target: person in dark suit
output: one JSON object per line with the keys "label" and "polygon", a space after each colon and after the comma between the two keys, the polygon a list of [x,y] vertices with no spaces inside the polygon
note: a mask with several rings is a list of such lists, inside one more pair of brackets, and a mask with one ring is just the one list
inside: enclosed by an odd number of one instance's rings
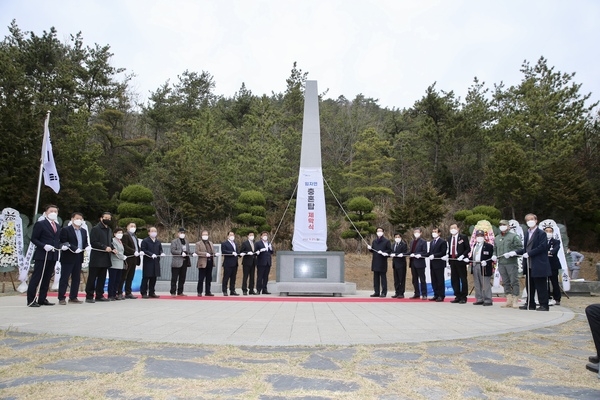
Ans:
{"label": "person in dark suit", "polygon": [[238,249],[235,240],[235,234],[231,230],[228,234],[228,239],[221,244],[221,252],[224,256],[223,263],[223,276],[222,287],[223,295],[227,297],[227,287],[229,282],[229,295],[236,296],[240,295],[235,290],[236,277],[238,269]]}
{"label": "person in dark suit", "polygon": [[34,270],[31,276],[27,292],[27,305],[30,307],[40,307],[40,305],[52,306],[55,305],[47,300],[47,295],[50,280],[54,271],[55,265],[59,257],[59,253],[56,249],[61,249],[60,240],[60,233],[61,229],[57,222],[58,214],[58,207],[54,205],[49,205],[45,207],[45,218],[38,221],[34,224],[32,232],[31,241],[36,247],[34,255]]}
{"label": "person in dark suit", "polygon": [[410,268],[412,277],[412,281],[414,289],[414,295],[410,298],[415,299],[420,298],[427,301],[427,287],[425,275],[425,271],[426,265],[424,257],[427,253],[427,243],[421,236],[421,228],[414,228],[413,231],[414,240],[409,244],[410,260]]}
{"label": "person in dark suit", "polygon": [[258,294],[272,294],[267,289],[268,279],[270,270],[272,263],[272,258],[273,250],[272,245],[268,240],[268,232],[264,231],[261,234],[261,240],[255,244],[255,248],[257,256],[256,262],[257,268],[257,277],[256,288]]}
{"label": "person in dark suit", "polygon": [[[552,275],[551,267],[548,257],[548,246],[546,234],[538,227],[537,215],[533,214],[526,214],[525,219],[526,223],[529,228],[524,234],[524,248],[515,252],[511,252],[511,255],[523,255],[523,272],[527,277],[527,303],[518,309],[526,310],[549,311],[548,297],[547,278]],[[540,306],[536,310],[535,295],[537,290]]]}
{"label": "person in dark suit", "polygon": [[97,301],[109,301],[103,296],[108,270],[111,265],[111,254],[113,250],[112,245],[113,232],[110,226],[112,223],[112,214],[109,212],[104,212],[101,217],[99,223],[93,227],[90,233],[90,239],[92,250],[90,254],[88,278],[86,284],[86,303],[94,303]]}
{"label": "person in dark suit", "polygon": [[600,353],[600,304],[592,304],[585,307],[585,312],[588,322],[592,336],[596,351],[594,355],[593,355],[588,358],[589,362],[586,366],[586,369],[595,373],[599,373]]}
{"label": "person in dark suit", "polygon": [[485,242],[485,232],[482,230],[476,230],[476,244],[469,255],[472,260],[472,271],[474,283],[476,301],[472,304],[477,305],[492,306],[493,304],[490,278],[493,272],[493,266],[492,259],[494,247],[492,244]]}
{"label": "person in dark suit", "polygon": [[551,274],[549,277],[548,281],[552,286],[552,292],[548,286],[548,292],[552,294],[552,298],[555,300],[555,304],[560,306],[561,296],[561,289],[559,285],[559,271],[561,268],[561,264],[558,255],[560,248],[560,240],[555,238],[554,237],[554,230],[552,226],[547,226],[544,230],[546,234],[548,246],[548,256],[551,268]]}
{"label": "person in dark suit", "polygon": [[191,266],[190,255],[191,254],[190,245],[185,234],[185,230],[182,226],[179,230],[178,237],[171,242],[170,251],[173,256],[171,262],[171,272],[172,272],[170,293],[172,297],[179,296],[186,296],[183,292],[187,273],[187,269]]}
{"label": "person in dark suit", "polygon": [[158,233],[156,227],[151,227],[148,231],[150,236],[142,240],[141,246],[141,250],[144,256],[143,269],[143,275],[140,290],[143,299],[154,298],[159,298],[160,296],[156,294],[155,289],[157,278],[161,276],[160,263],[160,257],[165,256],[160,240],[157,237]]}
{"label": "person in dark suit", "polygon": [[391,254],[392,260],[393,274],[395,294],[390,297],[400,299],[404,298],[406,275],[406,260],[405,256],[408,248],[406,242],[402,240],[400,233],[396,232],[394,236],[394,243],[392,246]]}
{"label": "person in dark suit", "polygon": [[60,236],[60,241],[63,246],[67,246],[68,250],[61,252],[61,274],[59,283],[58,296],[59,304],[66,305],[66,292],[69,282],[69,277],[71,280],[71,284],[69,296],[69,303],[83,303],[77,298],[80,284],[82,263],[84,259],[84,251],[88,244],[88,236],[86,231],[82,227],[84,222],[83,215],[78,212],[74,212],[71,216],[71,225],[61,229]]}
{"label": "person in dark suit", "polygon": [[455,297],[451,302],[452,303],[466,304],[467,302],[468,291],[467,268],[467,264],[461,260],[468,256],[468,255],[471,250],[468,237],[460,232],[457,224],[452,224],[450,227],[450,231],[451,235],[448,239],[449,250],[448,248],[449,261],[451,272],[451,283]]}
{"label": "person in dark suit", "polygon": [[373,279],[374,293],[369,296],[371,297],[386,297],[387,293],[387,271],[388,267],[387,262],[389,255],[391,252],[391,245],[389,240],[384,237],[384,229],[379,226],[376,230],[377,238],[373,240],[372,244],[367,246],[368,250],[372,252],[372,257],[371,270],[373,273]]}
{"label": "person in dark suit", "polygon": [[254,232],[250,231],[248,234],[248,239],[241,244],[241,253],[244,254],[242,259],[243,275],[242,290],[244,295],[254,295],[258,294],[254,290],[255,279],[256,261],[254,238]]}
{"label": "person in dark suit", "polygon": [[121,299],[135,299],[138,297],[132,294],[132,284],[137,266],[140,265],[140,246],[136,234],[137,227],[135,223],[132,222],[127,225],[127,229],[122,238],[122,242],[124,249],[124,254],[126,257],[122,278],[124,285],[125,296],[121,296]]}
{"label": "person in dark suit", "polygon": [[440,237],[440,231],[437,227],[432,230],[432,240],[429,251],[427,255],[430,261],[430,273],[433,292],[433,296],[429,301],[443,302],[445,297],[445,287],[444,270],[446,266],[447,256],[447,243],[444,239]]}

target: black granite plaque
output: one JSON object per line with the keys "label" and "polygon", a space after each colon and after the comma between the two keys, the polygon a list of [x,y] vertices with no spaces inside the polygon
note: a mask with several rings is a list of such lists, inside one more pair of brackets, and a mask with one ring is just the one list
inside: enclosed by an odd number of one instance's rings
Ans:
{"label": "black granite plaque", "polygon": [[294,258],[294,278],[310,278],[327,279],[327,258],[308,258]]}

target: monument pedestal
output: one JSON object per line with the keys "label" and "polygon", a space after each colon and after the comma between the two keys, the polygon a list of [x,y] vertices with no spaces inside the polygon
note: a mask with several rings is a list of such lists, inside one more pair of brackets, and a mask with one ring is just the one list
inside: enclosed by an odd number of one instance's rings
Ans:
{"label": "monument pedestal", "polygon": [[297,294],[302,295],[326,295],[341,296],[345,294],[354,294],[357,286],[344,282],[344,252],[331,252],[277,251],[276,283],[272,286],[273,292],[277,292],[281,295]]}

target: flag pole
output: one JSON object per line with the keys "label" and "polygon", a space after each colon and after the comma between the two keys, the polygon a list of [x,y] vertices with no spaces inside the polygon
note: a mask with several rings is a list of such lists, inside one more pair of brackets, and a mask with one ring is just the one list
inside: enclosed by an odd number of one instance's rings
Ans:
{"label": "flag pole", "polygon": [[[47,129],[44,129],[43,140],[41,154],[40,163],[39,176],[37,190],[36,203],[32,219],[33,223],[36,215],[39,208],[39,203],[41,191],[41,186],[43,173],[44,161],[44,155],[46,151],[46,135]],[[49,125],[50,110],[48,110],[45,122],[45,126]]]}

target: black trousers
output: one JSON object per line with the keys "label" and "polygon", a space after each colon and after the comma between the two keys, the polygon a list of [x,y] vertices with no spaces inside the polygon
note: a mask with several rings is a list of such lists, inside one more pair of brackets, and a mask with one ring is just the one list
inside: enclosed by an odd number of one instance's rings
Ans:
{"label": "black trousers", "polygon": [[213,265],[211,264],[204,268],[199,268],[198,271],[197,294],[203,294],[203,286],[205,286],[205,294],[211,294],[212,273],[213,269]]}
{"label": "black trousers", "polygon": [[243,274],[242,291],[247,293],[248,289],[253,292],[255,285],[255,273],[256,267],[254,263],[251,265],[243,265]]}
{"label": "black trousers", "polygon": [[81,278],[81,271],[82,265],[81,263],[71,264],[61,264],[61,274],[59,283],[58,296],[58,300],[65,300],[66,296],[66,292],[69,285],[69,277],[71,280],[71,284],[70,288],[69,299],[77,299]]}
{"label": "black trousers", "polygon": [[454,261],[450,260],[451,276],[451,283],[455,297],[459,299],[467,299],[468,293],[467,266],[465,262],[459,261]]}
{"label": "black trousers", "polygon": [[223,267],[223,272],[222,289],[223,293],[226,293],[228,284],[229,282],[229,289],[230,293],[235,292],[236,274],[237,276],[238,266],[233,267]]}
{"label": "black trousers", "polygon": [[600,357],[600,304],[593,304],[586,307],[585,311],[588,321],[595,346],[596,350],[596,355]]}
{"label": "black trousers", "polygon": [[[552,298],[557,302],[561,302],[561,289],[559,285],[559,270],[552,270],[552,274],[548,279],[548,292],[552,294]],[[552,292],[550,289],[550,283],[552,286]]]}
{"label": "black trousers", "polygon": [[430,268],[431,281],[432,285],[433,293],[434,298],[438,298],[445,299],[445,293],[444,268]]}
{"label": "black trousers", "polygon": [[[132,283],[135,273],[136,267],[135,265],[129,266],[125,262],[126,269],[123,270],[123,273],[121,278],[124,283],[124,286],[126,295],[131,295],[132,293]],[[121,292],[118,293],[122,293],[122,290]]]}
{"label": "black trousers", "polygon": [[[386,295],[387,293],[387,270],[385,271],[373,271],[373,278],[374,294],[380,295]],[[381,292],[380,290],[381,287]]]}
{"label": "black trousers", "polygon": [[119,286],[122,282],[122,277],[123,269],[109,268],[108,272],[109,276],[108,293],[108,298],[113,298],[117,296]]}
{"label": "black trousers", "polygon": [[268,278],[270,270],[271,265],[263,265],[261,266],[257,266],[257,278],[256,287],[257,291],[259,294],[263,291],[268,291],[267,286],[268,282]]}
{"label": "black trousers", "polygon": [[155,295],[155,287],[157,279],[157,277],[143,277],[141,283],[140,292],[142,296],[147,294],[150,295]]}
{"label": "black trousers", "polygon": [[547,277],[543,277],[535,278],[531,277],[531,274],[527,274],[526,278],[527,280],[527,301],[526,303],[530,309],[536,307],[535,298],[535,294],[537,291],[538,300],[540,306],[548,308],[548,300],[549,302]]}
{"label": "black trousers", "polygon": [[393,267],[393,274],[395,294],[398,295],[404,295],[405,290],[406,272],[406,266]]}
{"label": "black trousers", "polygon": [[171,268],[172,275],[171,280],[171,286],[170,293],[173,294],[179,294],[179,295],[183,294],[184,286],[186,278],[187,272],[187,267],[182,267],[178,268]]}
{"label": "black trousers", "polygon": [[54,272],[55,265],[56,261],[46,261],[44,269],[44,260],[35,260],[34,269],[29,282],[27,293],[27,305],[31,304],[34,300],[37,293],[38,284],[40,285],[38,303],[43,303],[46,299],[50,280]]}
{"label": "black trousers", "polygon": [[425,275],[425,268],[419,268],[411,267],[412,282],[414,289],[414,294],[417,296],[427,296],[427,287]]}
{"label": "black trousers", "polygon": [[104,267],[90,267],[88,270],[88,276],[85,289],[86,293],[86,299],[93,299],[95,293],[95,297],[98,298],[103,297],[107,274],[108,268]]}

